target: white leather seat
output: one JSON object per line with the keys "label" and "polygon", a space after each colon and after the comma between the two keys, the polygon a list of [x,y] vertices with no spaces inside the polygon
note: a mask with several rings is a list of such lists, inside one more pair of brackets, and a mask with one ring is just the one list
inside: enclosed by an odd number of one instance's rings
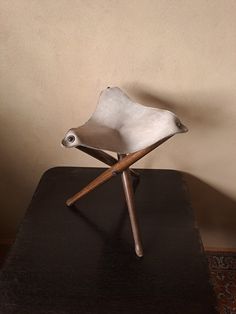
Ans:
{"label": "white leather seat", "polygon": [[149,107],[133,102],[119,87],[108,88],[101,92],[96,110],[85,124],[79,127],[70,129],[61,143],[67,148],[75,147],[80,145],[97,149],[102,149],[120,153],[131,153],[145,148],[169,136],[179,133],[186,132],[187,128],[183,125],[175,114],[167,110],[160,109]]}

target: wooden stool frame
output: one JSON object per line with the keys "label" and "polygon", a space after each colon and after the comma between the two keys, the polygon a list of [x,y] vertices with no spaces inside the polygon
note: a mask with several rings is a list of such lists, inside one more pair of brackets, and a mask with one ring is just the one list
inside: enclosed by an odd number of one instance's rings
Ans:
{"label": "wooden stool frame", "polygon": [[134,193],[131,180],[131,175],[138,177],[138,173],[131,169],[128,168],[137,161],[162,144],[172,136],[169,136],[154,144],[136,152],[128,154],[118,154],[118,160],[104,151],[83,146],[77,146],[76,148],[103,162],[111,167],[109,168],[96,178],[80,191],[74,195],[66,201],[67,206],[71,206],[82,197],[90,192],[116,175],[121,174],[124,191],[125,196],[129,214],[133,236],[136,255],[139,257],[143,257],[143,249],[140,232],[137,215],[136,213],[134,199]]}

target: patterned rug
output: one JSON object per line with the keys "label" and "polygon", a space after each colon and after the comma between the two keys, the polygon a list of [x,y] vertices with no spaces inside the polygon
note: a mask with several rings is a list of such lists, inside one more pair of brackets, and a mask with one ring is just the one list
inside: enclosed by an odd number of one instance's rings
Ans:
{"label": "patterned rug", "polygon": [[[209,268],[211,276],[211,281],[218,299],[218,309],[220,314],[236,314],[236,252],[216,251],[212,251],[206,250],[206,256],[208,260]],[[0,268],[3,262],[10,244],[0,244]]]}
{"label": "patterned rug", "polygon": [[210,251],[206,251],[206,255],[208,260],[209,268],[211,276],[211,280],[218,300],[218,310],[220,314],[236,314],[236,252],[230,252]]}

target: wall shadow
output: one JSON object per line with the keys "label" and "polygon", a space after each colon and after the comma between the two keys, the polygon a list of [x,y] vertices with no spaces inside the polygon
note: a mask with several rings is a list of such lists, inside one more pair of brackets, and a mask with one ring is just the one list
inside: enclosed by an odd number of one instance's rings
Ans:
{"label": "wall shadow", "polygon": [[225,239],[229,238],[231,243],[232,243],[236,249],[236,201],[216,189],[198,178],[188,173],[184,172],[184,177],[188,187],[190,195],[192,207],[194,209],[197,222],[200,228],[211,231],[215,231],[221,236]]}
{"label": "wall shadow", "polygon": [[189,123],[190,131],[193,129],[201,128],[201,132],[204,129],[217,128],[221,125],[227,112],[222,105],[225,101],[227,96],[220,91],[209,91],[206,93],[202,92],[187,91],[183,94],[179,93],[172,93],[158,90],[154,91],[149,88],[140,85],[136,85],[133,87],[128,89],[135,97],[138,102],[147,106],[170,110],[180,117],[183,122]]}

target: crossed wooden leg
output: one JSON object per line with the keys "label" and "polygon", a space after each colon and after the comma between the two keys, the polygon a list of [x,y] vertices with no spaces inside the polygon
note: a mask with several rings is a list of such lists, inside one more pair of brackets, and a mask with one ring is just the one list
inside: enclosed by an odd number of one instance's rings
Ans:
{"label": "crossed wooden leg", "polygon": [[[82,151],[99,160],[110,166],[111,166],[117,163],[118,161],[117,159],[105,152],[101,150],[91,148],[83,146],[78,146],[76,148]],[[139,174],[138,172],[133,170],[134,169],[130,169],[131,174],[135,177],[138,178],[139,178]]]}
{"label": "crossed wooden leg", "polygon": [[[135,249],[136,253],[139,257],[143,256],[143,251],[141,241],[140,233],[137,220],[137,217],[134,206],[134,195],[131,182],[130,176],[130,172],[129,167],[138,160],[153,150],[171,137],[170,136],[142,150],[129,154],[119,154],[119,159],[118,161],[114,158],[108,154],[102,151],[80,146],[77,148],[100,160],[112,166],[92,181],[85,187],[66,201],[67,206],[71,206],[78,200],[85,195],[97,187],[104,183],[110,179],[115,175],[122,173],[122,180],[128,208],[131,224],[135,245]],[[138,175],[132,170],[132,174],[136,176]]]}
{"label": "crossed wooden leg", "polygon": [[[134,195],[134,193],[132,185],[130,173],[130,169],[128,167],[127,169],[123,171],[121,175],[122,177],[122,181],[128,209],[129,213],[130,221],[134,240],[136,256],[140,257],[144,256],[143,255],[143,249],[142,245],[138,220],[135,208]],[[124,158],[127,155],[123,154],[120,154],[119,157],[120,160]]]}

